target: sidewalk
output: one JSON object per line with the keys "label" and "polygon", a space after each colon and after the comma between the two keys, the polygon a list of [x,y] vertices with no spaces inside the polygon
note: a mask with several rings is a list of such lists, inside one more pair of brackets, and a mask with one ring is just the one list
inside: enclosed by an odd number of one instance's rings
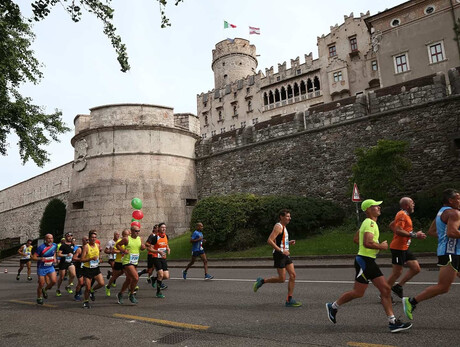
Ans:
{"label": "sidewalk", "polygon": [[[312,256],[292,257],[294,263],[296,268],[349,268],[354,267],[354,259],[355,255],[324,255],[322,256]],[[208,258],[208,267],[211,268],[265,268],[273,268],[273,260],[270,256],[265,258],[238,258],[218,259]],[[437,268],[437,259],[436,253],[420,253],[415,254],[422,268]],[[8,269],[8,271],[11,271],[19,266],[19,256],[13,256],[0,261],[0,270]],[[391,254],[384,254],[377,257],[377,264],[381,267],[391,267]],[[184,259],[182,260],[168,260],[168,268],[185,268],[190,259]],[[146,261],[140,261],[138,267],[141,269],[147,266]],[[104,262],[100,265],[103,268],[109,267],[108,262]],[[194,266],[200,266],[201,261],[198,259]]]}

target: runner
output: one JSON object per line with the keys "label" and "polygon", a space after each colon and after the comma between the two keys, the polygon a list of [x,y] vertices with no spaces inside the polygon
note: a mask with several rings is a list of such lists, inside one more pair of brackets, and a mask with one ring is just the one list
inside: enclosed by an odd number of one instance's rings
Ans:
{"label": "runner", "polygon": [[[106,296],[111,296],[110,288],[112,287],[116,287],[116,283],[117,278],[123,274],[122,258],[122,254],[119,249],[115,246],[120,242],[121,242],[123,238],[128,237],[130,233],[130,229],[124,229],[122,232],[122,238],[118,238],[113,248],[113,252],[115,252],[115,257],[113,270],[112,275],[107,285],[105,286]],[[125,246],[122,246],[123,251],[125,248]]]}
{"label": "runner", "polygon": [[205,241],[203,238],[203,234],[202,232],[203,228],[203,224],[199,222],[196,225],[196,229],[192,235],[190,241],[192,244],[192,257],[190,262],[182,272],[183,279],[187,279],[187,270],[192,267],[195,262],[197,257],[200,257],[203,263],[204,269],[204,280],[208,280],[213,278],[213,276],[208,274],[208,267],[207,258],[205,252],[203,248],[203,244]]}
{"label": "runner", "polygon": [[157,272],[156,282],[154,277],[152,280],[152,287],[156,288],[155,287],[155,281],[157,290],[156,295],[157,298],[163,298],[165,297],[160,290],[168,288],[161,282],[165,279],[169,279],[169,272],[166,259],[166,254],[170,254],[170,249],[168,243],[169,239],[166,233],[166,223],[160,223],[158,233],[155,238],[152,239],[148,248],[149,252],[154,253],[153,259],[153,263]]}
{"label": "runner", "polygon": [[107,280],[109,280],[114,268],[114,264],[116,255],[116,252],[114,252],[114,246],[116,242],[120,237],[120,236],[119,232],[114,232],[114,234],[113,239],[109,240],[104,250],[104,253],[108,254],[108,261],[111,267],[112,271],[108,270],[107,275]]}
{"label": "runner", "polygon": [[[44,243],[38,247],[32,257],[33,261],[37,261],[37,273],[38,277],[37,296],[37,304],[43,305],[43,299],[47,299],[48,297],[47,291],[53,287],[57,280],[54,266],[53,266],[56,261],[56,253],[57,245],[53,241],[53,234],[46,234]],[[45,286],[45,277],[48,283]]]}
{"label": "runner", "polygon": [[72,233],[68,232],[65,235],[65,241],[61,243],[57,256],[61,259],[58,266],[59,270],[59,278],[57,284],[56,296],[60,297],[61,295],[60,287],[64,279],[66,272],[68,272],[69,276],[69,284],[65,288],[69,294],[73,294],[71,287],[72,282],[75,277],[75,267],[72,262],[73,258],[73,254]]}
{"label": "runner", "polygon": [[138,302],[135,296],[135,290],[139,277],[136,269],[139,259],[140,251],[145,249],[145,246],[139,236],[140,228],[134,225],[135,226],[131,226],[131,234],[123,238],[120,242],[116,244],[117,249],[123,254],[122,260],[123,268],[126,278],[119,293],[117,295],[118,303],[123,305],[123,292],[129,288],[129,300],[135,304]]}
{"label": "runner", "polygon": [[[403,285],[420,272],[420,266],[416,258],[409,249],[412,238],[425,239],[427,235],[421,231],[414,232],[410,214],[414,212],[415,205],[412,199],[408,197],[402,197],[399,203],[401,209],[396,215],[394,221],[389,225],[394,233],[393,239],[390,245],[390,249],[392,254],[392,273],[386,281],[396,295],[401,298],[403,297]],[[402,275],[404,263],[408,265],[409,269],[401,280],[395,286],[394,284],[397,279]]]}
{"label": "runner", "polygon": [[336,315],[340,306],[348,302],[363,296],[369,284],[369,279],[380,292],[381,300],[382,305],[388,318],[390,332],[394,333],[412,328],[412,323],[404,323],[395,318],[392,307],[391,298],[391,290],[383,275],[375,261],[378,251],[388,249],[387,240],[379,244],[379,229],[376,222],[381,213],[380,208],[381,201],[377,201],[369,199],[362,202],[361,208],[365,213],[367,218],[362,223],[360,229],[356,234],[353,240],[359,244],[359,252],[355,259],[355,265],[356,273],[354,287],[351,291],[343,293],[338,300],[332,303],[326,303],[328,318],[332,323],[336,324]]}
{"label": "runner", "polygon": [[31,260],[32,248],[33,248],[31,239],[27,240],[26,244],[22,245],[18,251],[18,253],[21,257],[20,262],[20,264],[16,278],[16,280],[20,280],[20,274],[23,269],[25,264],[27,267],[27,276],[28,274],[27,280],[30,281],[32,280],[31,273]]}
{"label": "runner", "polygon": [[[95,290],[104,287],[104,279],[99,267],[100,261],[100,250],[99,246],[96,242],[97,235],[94,229],[89,232],[89,243],[84,246],[82,252],[81,261],[83,264],[83,274],[85,286],[84,301],[83,308],[90,308],[89,303],[89,297],[93,301],[95,301]],[[91,281],[94,279],[98,284],[92,288]]]}
{"label": "runner", "polygon": [[[148,270],[144,269],[138,273],[139,277],[144,273],[148,273],[147,283],[151,283],[152,282],[152,278],[154,267],[153,260],[155,255],[156,254],[149,251],[148,254],[147,265],[147,269]],[[147,249],[151,246],[151,242],[153,242],[154,238],[155,238],[159,228],[157,223],[153,227],[151,235],[149,235],[145,244]]]}
{"label": "runner", "polygon": [[267,241],[267,242],[273,249],[274,266],[277,270],[278,276],[265,279],[260,277],[259,276],[253,286],[254,293],[265,283],[284,283],[286,278],[286,270],[289,274],[288,293],[285,305],[287,307],[299,307],[303,304],[292,298],[294,290],[296,275],[294,265],[290,257],[289,249],[290,245],[295,245],[295,240],[289,240],[288,231],[286,227],[289,223],[291,219],[290,211],[286,209],[282,209],[278,214],[279,220],[275,225]]}
{"label": "runner", "polygon": [[442,294],[448,293],[453,282],[459,271],[460,265],[460,245],[458,241],[460,237],[460,193],[453,189],[448,189],[443,192],[443,206],[439,211],[428,232],[430,236],[436,227],[438,239],[437,253],[439,270],[438,283],[425,289],[423,292],[414,297],[402,297],[403,305],[405,314],[409,319],[413,319],[413,312],[417,304],[421,302]]}
{"label": "runner", "polygon": [[77,301],[81,301],[81,296],[82,294],[81,289],[84,285],[83,271],[82,267],[83,265],[81,262],[82,251],[83,247],[87,244],[89,240],[87,236],[82,237],[82,245],[80,246],[76,246],[76,248],[74,252],[73,260],[76,271],[77,284],[75,292],[74,299]]}

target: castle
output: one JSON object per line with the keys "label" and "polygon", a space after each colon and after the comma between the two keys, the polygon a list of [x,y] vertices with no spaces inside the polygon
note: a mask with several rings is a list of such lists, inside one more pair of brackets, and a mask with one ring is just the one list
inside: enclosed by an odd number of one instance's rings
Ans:
{"label": "castle", "polygon": [[301,64],[298,58],[291,61],[291,68],[279,63],[276,74],[272,68],[257,72],[256,48],[243,38],[218,42],[213,52],[214,90],[197,95],[197,114],[174,114],[172,107],[124,104],[94,107],[89,115],[78,115],[75,119],[75,135],[72,140],[76,155],[72,162],[0,191],[0,239],[21,235],[21,240],[38,237],[38,225],[45,206],[53,198],[61,199],[67,206],[65,229],[78,237],[90,229],[97,228],[103,241],[109,239],[112,233],[126,227],[131,220],[130,200],[137,196],[144,201],[144,227],[149,229],[154,222],[167,221],[169,234],[179,234],[187,230],[192,209],[197,200],[210,195],[243,192],[258,194],[294,194],[327,198],[345,206],[349,203],[348,185],[356,147],[374,146],[379,138],[402,139],[409,142],[408,156],[414,165],[405,182],[405,194],[412,194],[438,183],[460,180],[460,50],[452,26],[452,18],[460,18],[460,2],[412,0],[375,15],[346,16],[343,25],[332,27],[329,34],[318,38],[319,59],[313,60],[311,53],[305,56],[305,63]]}

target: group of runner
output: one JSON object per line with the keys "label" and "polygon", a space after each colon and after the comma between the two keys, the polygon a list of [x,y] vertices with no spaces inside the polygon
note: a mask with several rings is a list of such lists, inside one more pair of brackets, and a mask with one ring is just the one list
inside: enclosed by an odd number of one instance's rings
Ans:
{"label": "group of runner", "polygon": [[[394,333],[410,329],[412,324],[395,318],[392,305],[391,291],[402,299],[404,312],[411,321],[417,304],[423,301],[448,292],[459,271],[460,263],[460,193],[453,189],[448,189],[443,192],[443,206],[438,212],[427,233],[431,236],[438,238],[437,256],[440,269],[438,283],[427,288],[415,297],[403,297],[403,285],[420,272],[420,266],[416,258],[409,249],[412,239],[426,239],[426,234],[421,231],[414,232],[410,214],[414,212],[415,204],[411,198],[403,197],[400,201],[400,209],[390,226],[394,234],[390,245],[385,241],[379,243],[379,231],[377,220],[381,213],[380,206],[383,202],[369,199],[362,202],[361,207],[366,216],[353,240],[360,247],[354,262],[356,272],[353,290],[343,293],[336,301],[326,303],[327,317],[333,323],[337,323],[337,313],[340,307],[349,301],[362,297],[371,281],[380,292],[381,303],[387,316],[390,331]],[[166,287],[162,280],[170,278],[165,254],[170,254],[165,223],[154,226],[152,233],[144,244],[139,236],[140,228],[135,225],[128,229],[123,230],[121,239],[117,231],[107,245],[105,249],[112,267],[108,274],[109,282],[105,287],[106,295],[110,296],[110,288],[115,286],[115,281],[123,272],[127,277],[117,296],[118,303],[123,304],[123,293],[128,290],[128,298],[133,303],[138,303],[135,296],[139,277],[145,273],[149,274],[147,280],[156,290],[156,297],[163,298],[162,290]],[[96,244],[97,236],[96,231],[90,231],[89,238],[83,237],[81,246],[71,254],[67,246],[72,235],[66,233],[66,239],[57,255],[62,258],[59,264],[60,278],[58,290],[66,268],[69,272],[69,282],[72,278],[72,272],[68,270],[73,265],[76,269],[76,276],[79,280],[74,298],[78,299],[81,288],[85,286],[85,296],[84,307],[89,307],[89,297],[94,301],[94,291],[104,286],[104,280],[99,268],[100,258],[100,247]],[[267,278],[258,277],[253,287],[255,293],[266,283],[285,283],[286,271],[289,276],[287,297],[285,303],[285,307],[299,307],[303,304],[293,298],[296,275],[289,249],[296,241],[290,240],[287,227],[291,219],[290,210],[284,209],[279,212],[279,222],[275,224],[267,242],[273,249],[274,266],[277,270],[278,276]],[[38,261],[37,270],[38,276],[37,303],[42,305],[47,296],[47,292],[56,282],[56,276],[53,265],[55,261],[57,245],[53,243],[53,236],[49,234],[45,236],[45,243],[38,247],[31,259]],[[182,273],[184,279],[187,279],[187,271],[194,263],[197,257],[202,258],[206,279],[213,279],[208,273],[207,260],[203,247],[203,223],[198,223],[190,241],[192,245],[192,257],[190,262]],[[386,280],[375,260],[380,250],[387,250],[389,246],[392,254],[392,272]],[[137,272],[140,250],[148,249],[147,269]],[[24,265],[24,261],[31,252],[31,240],[20,249],[21,265],[18,276]],[[402,274],[404,265],[410,268],[396,285],[397,280]],[[157,269],[157,275],[153,277],[153,268]],[[28,265],[28,277],[30,281],[30,264]]]}

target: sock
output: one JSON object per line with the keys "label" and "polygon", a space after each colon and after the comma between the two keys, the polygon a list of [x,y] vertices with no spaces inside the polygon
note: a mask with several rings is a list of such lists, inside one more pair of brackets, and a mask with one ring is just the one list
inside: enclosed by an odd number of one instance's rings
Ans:
{"label": "sock", "polygon": [[340,306],[338,305],[336,301],[332,304],[332,308],[337,310]]}
{"label": "sock", "polygon": [[292,297],[293,296],[288,296],[287,298],[287,302],[291,301]]}
{"label": "sock", "polygon": [[158,280],[157,281],[157,295],[159,293],[161,289],[162,281]]}
{"label": "sock", "polygon": [[390,324],[395,324],[396,320],[394,315],[390,315],[392,316],[388,316],[388,320]]}
{"label": "sock", "polygon": [[418,304],[417,300],[414,298],[409,298],[409,302],[410,302],[412,306],[414,306]]}
{"label": "sock", "polygon": [[264,284],[265,282],[265,280],[263,278],[261,281],[261,284]]}

